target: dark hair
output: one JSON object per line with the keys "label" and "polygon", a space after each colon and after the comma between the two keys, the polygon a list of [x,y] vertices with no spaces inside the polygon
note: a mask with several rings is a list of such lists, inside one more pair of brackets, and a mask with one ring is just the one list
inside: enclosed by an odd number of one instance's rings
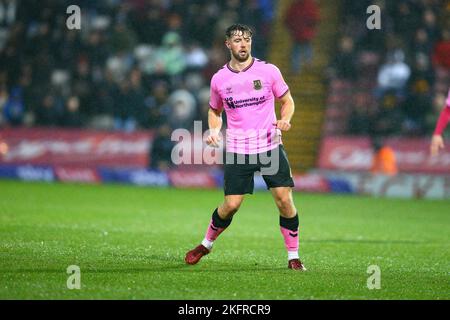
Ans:
{"label": "dark hair", "polygon": [[371,138],[372,140],[372,146],[375,151],[376,151],[380,150],[383,146],[384,143],[383,142],[384,138],[380,136],[376,136]]}
{"label": "dark hair", "polygon": [[227,38],[231,38],[234,34],[240,31],[243,33],[248,33],[250,37],[253,35],[253,31],[252,30],[249,26],[242,24],[234,24],[230,26],[227,29],[225,34]]}

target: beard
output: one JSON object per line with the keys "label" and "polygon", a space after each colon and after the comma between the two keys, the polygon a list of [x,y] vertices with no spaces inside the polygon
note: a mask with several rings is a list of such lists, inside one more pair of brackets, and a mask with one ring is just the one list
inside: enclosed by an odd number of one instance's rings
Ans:
{"label": "beard", "polygon": [[241,55],[239,51],[237,52],[233,52],[232,50],[232,54],[234,58],[240,62],[244,62],[248,60],[250,55],[248,51],[243,55]]}

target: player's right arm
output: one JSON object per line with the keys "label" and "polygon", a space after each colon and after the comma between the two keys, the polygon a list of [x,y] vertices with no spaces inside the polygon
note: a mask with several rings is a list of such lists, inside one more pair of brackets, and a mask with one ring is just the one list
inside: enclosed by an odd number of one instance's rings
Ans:
{"label": "player's right arm", "polygon": [[216,79],[214,75],[211,81],[210,92],[210,108],[208,112],[208,118],[209,134],[207,138],[206,143],[211,146],[218,148],[220,140],[221,140],[220,136],[220,132],[222,125],[222,121],[223,103],[215,84]]}
{"label": "player's right arm", "polygon": [[210,108],[208,112],[208,116],[209,134],[206,141],[207,144],[213,147],[219,147],[219,143],[221,140],[220,136],[220,132],[222,125],[222,110],[218,110]]}

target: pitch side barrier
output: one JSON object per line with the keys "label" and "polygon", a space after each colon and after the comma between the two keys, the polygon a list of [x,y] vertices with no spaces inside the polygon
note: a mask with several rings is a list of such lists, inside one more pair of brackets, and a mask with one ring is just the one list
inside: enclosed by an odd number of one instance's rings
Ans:
{"label": "pitch side barrier", "polygon": [[[72,183],[107,184],[125,184],[150,187],[199,188],[206,189],[221,189],[223,185],[223,173],[221,169],[207,170],[179,170],[159,171],[143,169],[115,168],[100,167],[96,168],[82,168],[58,166],[30,165],[0,165],[0,179],[12,179],[24,181],[34,181]],[[369,195],[379,197],[441,199],[450,199],[450,175],[401,174],[394,176],[374,175],[364,172],[349,172],[316,170],[302,175],[293,175],[295,185],[294,190],[301,192],[351,194]],[[255,190],[265,190],[266,186],[261,175],[255,173]]]}

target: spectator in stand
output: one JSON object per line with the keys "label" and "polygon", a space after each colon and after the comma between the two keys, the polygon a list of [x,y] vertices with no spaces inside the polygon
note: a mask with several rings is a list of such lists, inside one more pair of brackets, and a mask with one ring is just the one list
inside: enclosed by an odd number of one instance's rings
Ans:
{"label": "spectator in stand", "polygon": [[431,42],[428,34],[424,28],[418,28],[416,32],[414,40],[413,40],[410,52],[412,52],[414,56],[420,54],[425,55],[429,55],[431,51],[432,47],[432,42]]}
{"label": "spectator in stand", "polygon": [[79,128],[83,126],[84,124],[84,119],[82,115],[79,110],[80,104],[80,99],[76,96],[72,96],[70,97],[69,97],[66,103],[66,107],[62,116],[61,121],[61,125],[65,127]]}
{"label": "spectator in stand", "polygon": [[43,99],[41,105],[37,108],[35,116],[35,124],[39,126],[58,126],[60,119],[60,113],[58,109],[56,98],[54,95],[49,93]]}
{"label": "spectator in stand", "polygon": [[142,84],[142,72],[138,69],[133,69],[129,75],[130,81],[130,88],[129,103],[132,110],[129,110],[129,114],[132,118],[136,119],[137,124],[141,126],[145,126],[145,118],[141,116],[144,112],[145,108],[145,97],[144,90]]}
{"label": "spectator in stand", "polygon": [[207,79],[211,79],[212,77],[217,71],[219,69],[226,63],[227,56],[226,55],[226,51],[222,49],[223,44],[221,43],[216,43],[211,49],[209,53],[209,62],[205,68],[204,68],[202,73],[204,78]]}
{"label": "spectator in stand", "polygon": [[373,123],[371,127],[371,135],[377,135],[375,136],[386,135],[398,135],[401,131],[401,126],[400,126],[402,118],[401,102],[400,98],[396,95],[395,91],[388,91],[383,97],[375,114],[373,119]]}
{"label": "spectator in stand", "polygon": [[347,36],[343,36],[340,40],[339,44],[338,51],[334,57],[329,69],[328,68],[329,77],[343,79],[347,80],[352,81],[356,80],[357,72],[355,62],[356,56],[354,50],[354,44],[353,39]]}
{"label": "spectator in stand", "polygon": [[267,35],[262,34],[259,30],[263,31],[261,27],[263,23],[263,18],[262,9],[260,5],[257,0],[248,0],[246,3],[246,9],[239,12],[239,18],[238,18],[240,22],[249,26],[254,30],[258,30],[259,31],[254,33],[252,37],[252,52],[254,56],[259,58],[263,60],[264,50],[267,44]]}
{"label": "spectator in stand", "polygon": [[144,100],[145,110],[142,116],[145,118],[146,125],[143,127],[150,128],[155,128],[160,126],[168,121],[170,114],[171,109],[167,102],[169,94],[169,88],[167,83],[163,81],[158,81],[153,84],[150,93]]}
{"label": "spectator in stand", "polygon": [[100,30],[94,30],[88,37],[86,43],[83,48],[83,55],[86,56],[91,66],[95,70],[102,67],[103,64],[106,60],[108,56],[108,51],[104,35]]}
{"label": "spectator in stand", "polygon": [[450,28],[446,28],[448,29],[443,30],[441,37],[441,38],[436,44],[434,48],[433,55],[433,63],[438,66],[446,68],[450,70]]}
{"label": "spectator in stand", "polygon": [[[93,97],[93,105],[95,108],[95,112],[96,116],[93,120],[95,127],[112,127],[111,124],[113,122],[114,108],[115,103],[114,99],[117,93],[118,88],[116,83],[114,82],[112,73],[105,69],[102,76],[104,80],[95,85],[95,91],[96,93]],[[109,125],[99,124],[97,126],[98,122],[103,123],[109,123]]]}
{"label": "spectator in stand", "polygon": [[426,122],[425,122],[427,113],[431,110],[431,105],[429,99],[428,92],[424,91],[420,88],[416,88],[405,101],[402,107],[403,115],[402,125],[401,123],[402,130],[402,134],[406,136],[420,136],[425,134],[426,126]]}
{"label": "spectator in stand", "polygon": [[[205,1],[203,4],[196,1],[192,1],[189,6],[187,13],[186,22],[186,30],[187,34],[194,42],[201,43],[203,47],[210,49],[215,39],[214,36],[214,32],[205,32],[205,30],[209,30],[214,27],[218,17],[220,14],[220,9],[216,1]],[[202,12],[202,14],[198,14],[198,12]]]}
{"label": "spectator in stand", "polygon": [[18,0],[11,0],[9,1],[1,1],[0,4],[0,50],[2,50],[8,38],[9,34],[10,27],[14,25],[16,19],[18,8]]}
{"label": "spectator in stand", "polygon": [[9,99],[9,96],[8,91],[6,85],[2,84],[4,85],[0,85],[0,128],[5,121],[3,113],[3,109]]}
{"label": "spectator in stand", "polygon": [[138,40],[133,30],[129,29],[125,22],[120,22],[116,23],[113,30],[114,30],[110,39],[110,43],[111,49],[115,52],[130,52],[135,47],[138,42]]}
{"label": "spectator in stand", "polygon": [[258,3],[261,10],[262,15],[261,24],[257,29],[261,35],[260,39],[261,43],[261,50],[262,48],[260,59],[265,60],[267,59],[267,51],[269,47],[270,40],[272,27],[274,16],[274,6],[276,6],[276,2],[271,0],[257,0]]}
{"label": "spectator in stand", "polygon": [[398,97],[404,96],[405,93],[404,90],[411,73],[410,67],[404,62],[405,57],[402,50],[396,50],[393,52],[388,54],[386,63],[381,66],[378,73],[378,86],[376,90],[376,95],[379,99],[383,99],[384,95],[389,91],[393,91]]}
{"label": "spectator in stand", "polygon": [[350,134],[361,135],[366,135],[371,133],[374,125],[375,112],[374,108],[371,108],[371,104],[367,99],[369,94],[365,94],[364,92],[357,92],[353,97],[353,106],[350,115],[348,123],[348,130]]}
{"label": "spectator in stand", "polygon": [[434,85],[435,80],[435,76],[432,67],[431,61],[429,55],[420,54],[416,54],[411,76],[409,80],[409,90],[412,91],[417,88],[421,91],[431,91],[431,89]]}
{"label": "spectator in stand", "polygon": [[429,8],[424,11],[423,16],[423,25],[427,33],[429,40],[430,38],[430,43],[435,43],[438,39],[440,34],[438,25],[436,15],[432,9]]}
{"label": "spectator in stand", "polygon": [[412,2],[408,1],[399,1],[395,2],[395,6],[393,14],[393,18],[395,22],[394,29],[397,34],[404,35],[407,39],[411,39],[414,37],[414,33],[420,23],[420,10],[417,9]]}
{"label": "spectator in stand", "polygon": [[[365,127],[359,124],[359,119],[370,118],[374,121],[368,121],[369,132],[376,134],[421,135],[431,133],[437,121],[437,117],[444,102],[440,102],[439,112],[436,113],[434,101],[445,99],[450,78],[450,35],[449,22],[450,12],[445,2],[432,0],[423,0],[377,1],[363,0],[357,1],[343,0],[343,16],[340,27],[343,37],[350,37],[354,42],[355,59],[342,59],[340,49],[343,43],[339,41],[335,62],[328,70],[332,80],[331,85],[344,82],[353,73],[344,71],[353,68],[356,81],[345,84],[354,92],[372,91],[378,108],[367,108],[371,111],[366,113],[364,108],[351,107],[347,133],[366,134]],[[381,19],[382,30],[367,30],[364,22],[367,7],[372,4],[381,5],[382,14]],[[382,56],[386,57],[387,62],[380,66],[379,62]],[[338,68],[348,64],[349,64],[338,73]],[[373,117],[369,115],[372,110],[376,111]],[[330,95],[334,95],[334,91],[330,90]],[[398,50],[403,51],[398,55]]]}
{"label": "spectator in stand", "polygon": [[[167,11],[171,13],[170,14],[168,19],[168,23],[169,29],[178,29],[180,32],[183,26],[183,16],[186,15],[187,10],[188,12],[189,5],[189,1],[181,0],[172,0],[168,2],[169,7],[168,5]],[[171,20],[175,20],[176,21],[171,21]]]}
{"label": "spectator in stand", "polygon": [[[36,124],[53,123],[65,123],[54,114],[67,113],[67,106],[62,101],[75,100],[69,97],[75,96],[79,99],[78,108],[80,113],[86,116],[86,124],[98,128],[113,129],[113,114],[117,117],[118,105],[142,105],[131,100],[141,101],[151,93],[152,84],[159,80],[167,81],[169,93],[182,82],[186,70],[199,72],[206,80],[210,78],[206,72],[210,57],[209,49],[218,41],[222,44],[222,31],[220,40],[215,38],[215,32],[205,32],[206,29],[215,30],[223,12],[233,10],[232,18],[238,17],[238,7],[245,14],[252,12],[262,16],[260,3],[267,0],[254,0],[243,3],[238,0],[218,1],[201,0],[190,3],[181,0],[161,1],[134,0],[120,1],[83,1],[82,30],[68,30],[65,25],[66,20],[65,5],[51,1],[45,1],[45,6],[38,0],[19,1],[15,0],[0,2],[0,64],[5,67],[0,69],[0,76],[4,78],[8,89],[20,85],[22,92],[22,104],[30,113],[35,113]],[[125,118],[119,128],[148,127],[156,126],[162,118],[157,116],[153,122],[140,117],[137,126],[123,124],[130,123]],[[145,73],[141,83],[136,86],[125,84],[136,68]],[[139,47],[145,47],[147,55],[143,61],[139,61]],[[225,60],[213,50],[212,54],[217,56],[214,65],[223,65]],[[190,47],[186,56],[184,43],[191,44],[196,40],[199,45]],[[33,124],[33,117],[24,117],[22,124]],[[40,107],[55,104],[55,110]],[[121,109],[133,113],[133,109],[128,106]],[[54,97],[38,97],[44,92]],[[256,21],[260,21],[262,17],[250,16]],[[43,115],[43,110],[49,110],[49,115]],[[42,104],[35,102],[40,99],[45,100]],[[125,93],[129,86],[131,94]],[[159,101],[159,106],[168,104]],[[130,100],[123,99],[123,95],[127,96]],[[195,97],[198,92],[191,92]],[[12,110],[9,103],[7,110]],[[2,115],[6,112],[3,106]]]}
{"label": "spectator in stand", "polygon": [[72,85],[72,93],[80,98],[80,111],[85,114],[91,115],[95,109],[92,105],[94,93],[91,88],[94,86],[92,79],[91,67],[89,62],[86,57],[82,56],[79,60],[76,66],[75,72],[73,76]]}
{"label": "spectator in stand", "polygon": [[103,114],[112,114],[112,105],[111,101],[113,93],[117,91],[117,83],[114,78],[114,75],[112,71],[106,68],[101,68],[103,69],[98,70],[97,77],[97,81],[92,82],[93,87],[91,88],[95,93],[92,97],[93,111],[96,115]]}
{"label": "spectator in stand", "polygon": [[137,36],[142,43],[147,43],[153,45],[159,45],[167,27],[167,22],[164,18],[164,9],[155,1],[147,1],[144,8],[135,8],[132,13],[132,16],[130,20],[132,23]]}
{"label": "spectator in stand", "polygon": [[196,103],[195,97],[188,90],[184,89],[178,89],[169,96],[168,103],[170,107],[170,116],[168,121],[172,128],[180,128],[191,129],[194,120],[197,114]]}
{"label": "spectator in stand", "polygon": [[284,22],[290,33],[293,41],[291,56],[291,70],[294,74],[298,74],[303,66],[311,64],[313,59],[313,50],[312,41],[316,34],[317,25],[318,25],[320,17],[318,7],[314,0],[295,0],[288,9],[284,18]]}
{"label": "spectator in stand", "polygon": [[348,133],[352,135],[365,135],[370,133],[370,119],[368,113],[367,108],[363,107],[353,107],[348,122]]}
{"label": "spectator in stand", "polygon": [[18,87],[14,87],[11,91],[9,97],[3,107],[3,114],[5,121],[9,124],[13,126],[18,126],[22,124],[25,113],[25,107],[23,103],[22,90]]}
{"label": "spectator in stand", "polygon": [[380,174],[384,175],[393,176],[398,173],[397,163],[395,153],[393,149],[387,145],[383,144],[380,138],[376,138],[372,140],[373,151],[373,155],[371,168],[370,170],[372,174]]}
{"label": "spectator in stand", "polygon": [[130,82],[127,80],[120,83],[119,91],[116,95],[114,105],[114,129],[123,131],[127,132],[131,132],[135,130],[137,125],[136,110],[135,100],[133,94]]}
{"label": "spectator in stand", "polygon": [[80,51],[81,46],[82,46],[80,33],[76,30],[71,30],[67,32],[60,35],[58,41],[59,42],[53,49],[55,60],[55,66],[60,69],[65,69],[69,66],[73,66],[77,64],[77,57]]}
{"label": "spectator in stand", "polygon": [[157,55],[163,69],[162,72],[172,77],[180,75],[185,70],[186,66],[186,59],[183,47],[182,46],[180,35],[174,31],[170,31],[164,35],[162,43],[162,47],[159,48]]}
{"label": "spectator in stand", "polygon": [[185,57],[186,67],[187,71],[199,71],[205,67],[208,63],[208,56],[204,49],[197,43],[193,42],[188,45],[188,46],[186,50]]}
{"label": "spectator in stand", "polygon": [[[210,88],[208,87],[203,87],[199,92],[198,98],[199,104],[199,118],[202,123],[203,128],[208,126],[208,112],[210,108],[209,104],[210,92]],[[223,125],[225,128],[225,118],[223,121]]]}
{"label": "spectator in stand", "polygon": [[158,129],[150,150],[150,168],[154,170],[165,171],[170,169],[172,163],[171,158],[172,149],[175,145],[174,141],[171,140],[171,128],[168,124],[163,124]]}
{"label": "spectator in stand", "polygon": [[431,65],[428,56],[422,55],[416,55],[416,59],[412,75],[409,82],[407,97],[402,106],[404,119],[402,125],[403,134],[408,135],[424,135],[426,128],[426,116],[432,110],[431,101],[431,91],[434,81],[434,75],[431,69]]}

